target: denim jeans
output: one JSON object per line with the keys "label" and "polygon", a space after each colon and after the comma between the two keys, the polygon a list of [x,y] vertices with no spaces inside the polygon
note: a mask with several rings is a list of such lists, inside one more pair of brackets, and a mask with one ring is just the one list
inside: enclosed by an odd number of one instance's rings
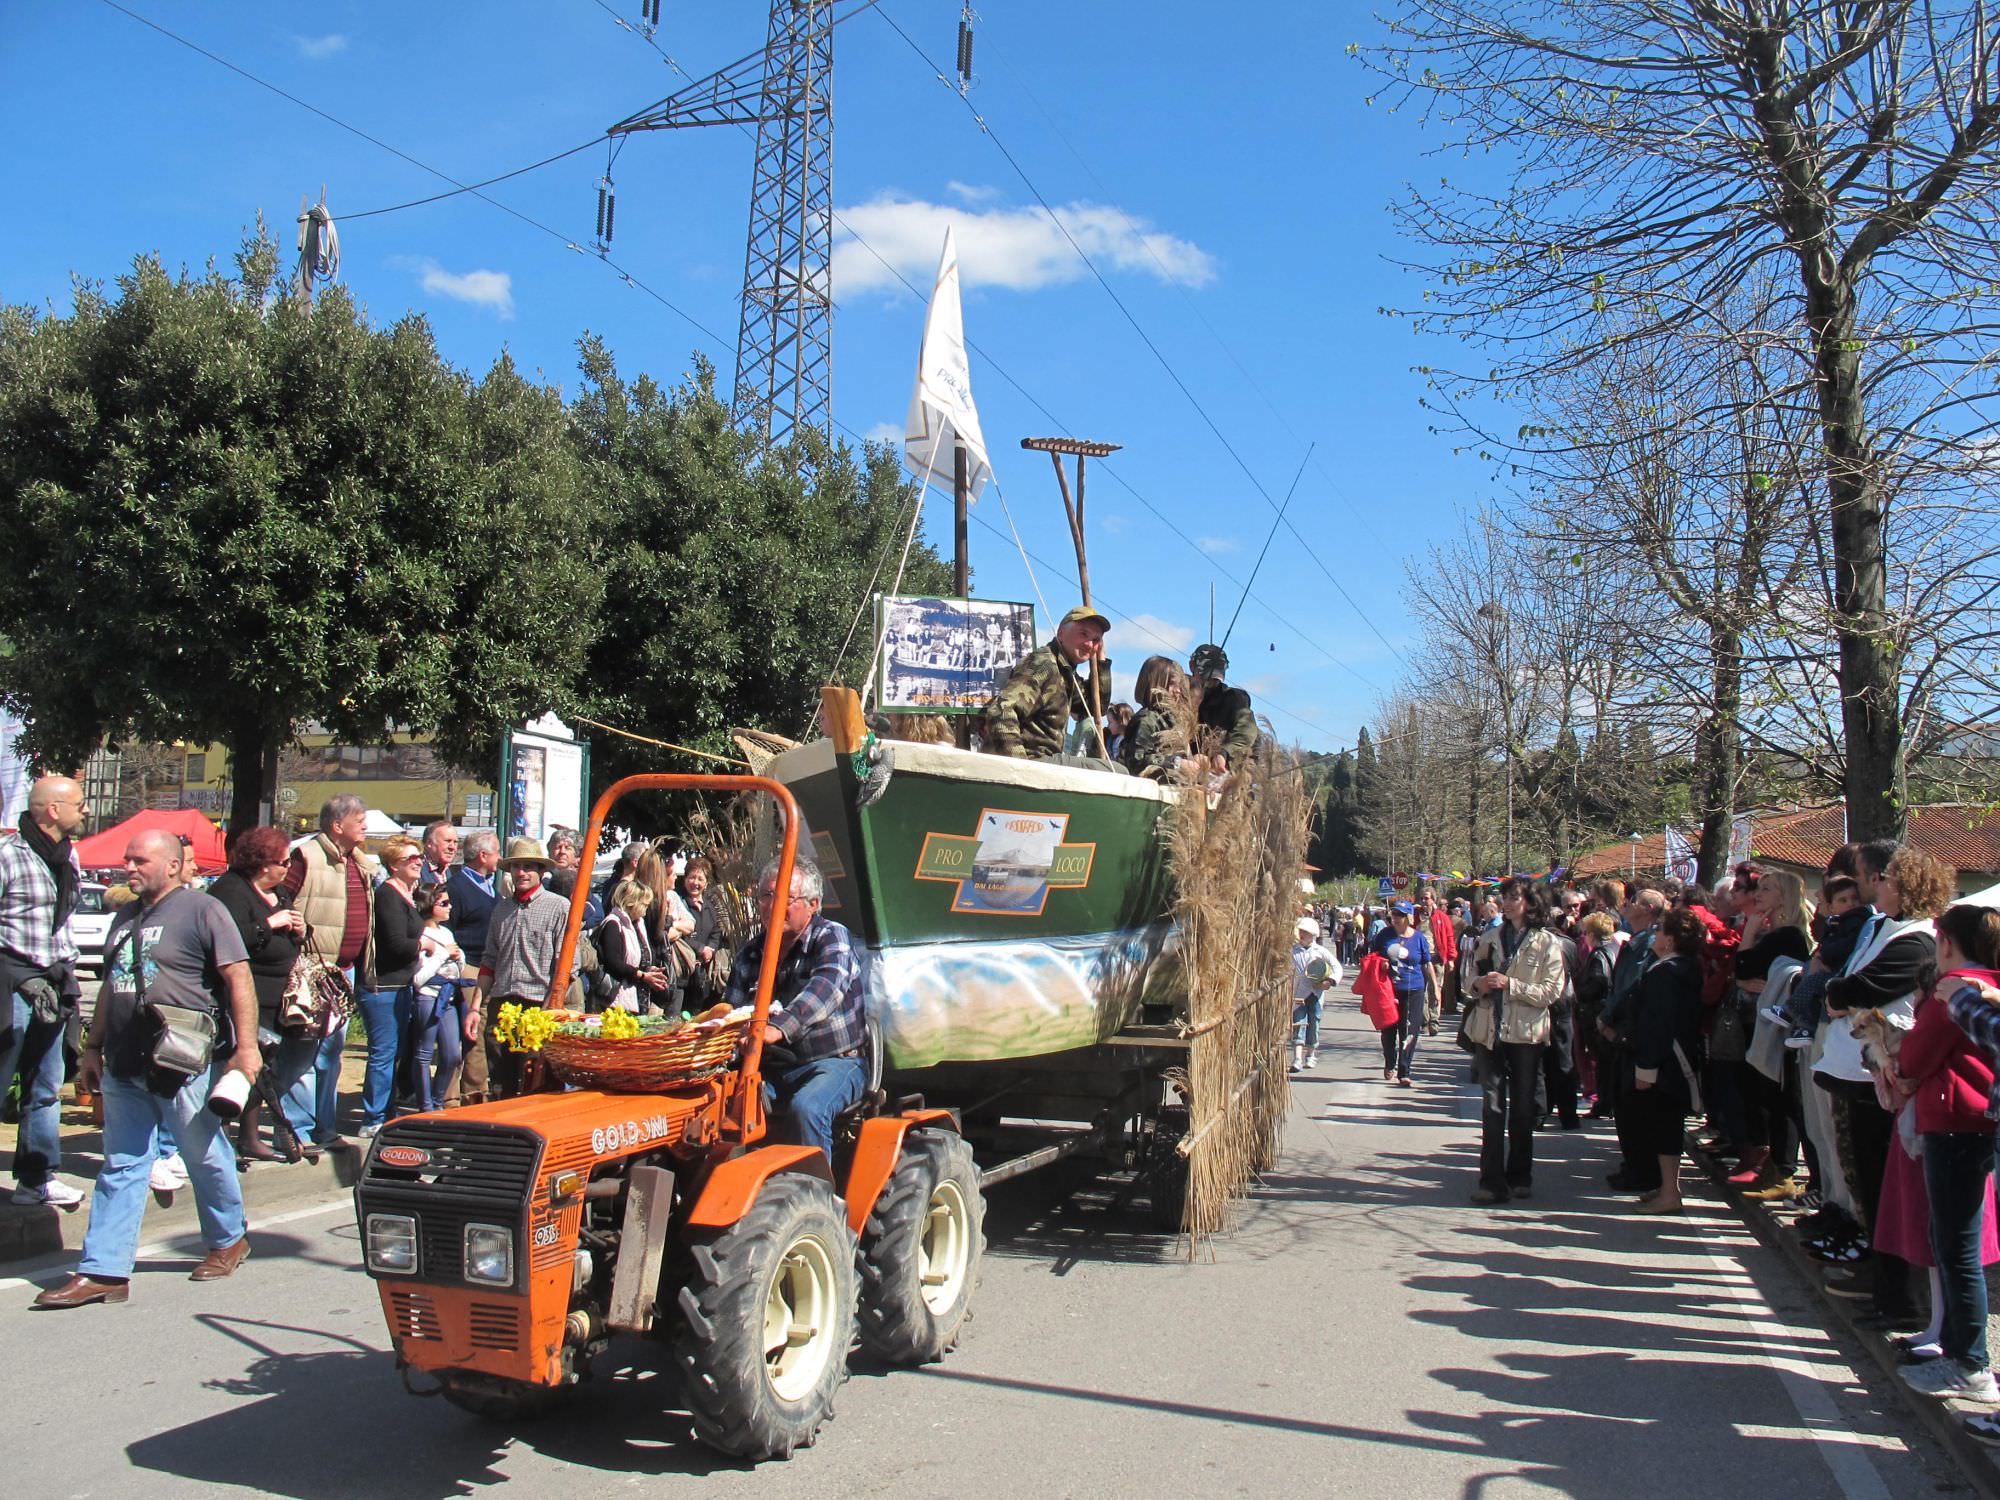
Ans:
{"label": "denim jeans", "polygon": [[317,1060],[322,1038],[304,1035],[275,1034],[260,1026],[260,1042],[274,1092],[279,1096],[287,1122],[301,1144],[316,1140],[316,1097]]}
{"label": "denim jeans", "polygon": [[1972,1133],[1928,1133],[1922,1136],[1924,1178],[1930,1201],[1930,1243],[1943,1288],[1942,1352],[1969,1367],[1985,1368],[1988,1360],[1987,1336],[1988,1298],[1981,1252],[1982,1224],[1986,1186],[1995,1162],[1995,1137],[1991,1131]]}
{"label": "denim jeans", "polygon": [[797,1143],[823,1149],[831,1162],[832,1126],[834,1115],[858,1101],[866,1088],[866,1068],[862,1059],[854,1057],[827,1057],[798,1064],[768,1077],[764,1085],[767,1110],[783,1110],[790,1118]]}
{"label": "denim jeans", "polygon": [[0,1051],[0,1098],[18,1070],[21,1076],[21,1107],[13,1169],[16,1181],[23,1186],[40,1186],[60,1165],[59,1100],[64,1079],[63,1022],[47,1023],[36,1020],[31,1005],[17,994],[6,997],[13,1011],[8,1043]]}
{"label": "denim jeans", "polygon": [[338,1096],[343,1055],[349,1022],[344,1022],[329,1034],[316,1040],[311,1073],[307,1075],[310,1085],[311,1137],[321,1145],[330,1144],[337,1136]]}
{"label": "denim jeans", "polygon": [[456,986],[447,980],[439,990],[428,990],[416,998],[412,1050],[415,1090],[420,1111],[441,1110],[462,1060],[463,1014],[457,1001]]}
{"label": "denim jeans", "polygon": [[1533,1138],[1536,1122],[1537,1083],[1541,1065],[1541,1044],[1501,1043],[1496,1048],[1475,1053],[1475,1072],[1482,1091],[1482,1133],[1480,1159],[1480,1184],[1496,1192],[1532,1184]]}
{"label": "denim jeans", "polygon": [[1385,1070],[1393,1069],[1397,1077],[1407,1079],[1424,1023],[1424,991],[1417,990],[1394,992],[1400,1013],[1397,1022],[1380,1033]]}
{"label": "denim jeans", "polygon": [[388,990],[363,990],[358,1000],[367,1030],[367,1059],[362,1102],[362,1127],[378,1127],[384,1123],[393,1104],[399,1062],[405,1055],[404,1039],[413,1014],[413,996],[409,986]]}
{"label": "denim jeans", "polygon": [[104,1167],[97,1178],[78,1272],[95,1278],[124,1279],[131,1276],[157,1148],[158,1129],[171,1123],[188,1169],[204,1242],[211,1251],[234,1243],[245,1235],[246,1225],[234,1154],[220,1118],[205,1107],[211,1084],[225,1069],[219,1061],[208,1072],[192,1079],[173,1097],[157,1097],[139,1080],[104,1076]]}
{"label": "denim jeans", "polygon": [[1303,999],[1294,999],[1292,1044],[1296,1047],[1302,1045],[1309,1051],[1316,1051],[1318,1047],[1323,998],[1317,993]]}

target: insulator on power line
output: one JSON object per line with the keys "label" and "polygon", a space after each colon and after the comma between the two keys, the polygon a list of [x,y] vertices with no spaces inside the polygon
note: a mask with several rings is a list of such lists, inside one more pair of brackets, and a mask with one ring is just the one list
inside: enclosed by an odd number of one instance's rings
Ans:
{"label": "insulator on power line", "polygon": [[598,195],[596,237],[596,248],[600,254],[608,250],[613,233],[615,213],[615,187],[608,174],[598,183]]}
{"label": "insulator on power line", "polygon": [[612,239],[615,210],[615,194],[607,197],[606,201],[603,233],[602,238],[607,249]]}
{"label": "insulator on power line", "polygon": [[596,237],[601,241],[604,237],[608,197],[607,188],[601,182],[598,188],[596,230]]}
{"label": "insulator on power line", "polygon": [[960,22],[958,43],[957,68],[961,81],[970,83],[972,72],[973,31],[970,20],[962,17]]}

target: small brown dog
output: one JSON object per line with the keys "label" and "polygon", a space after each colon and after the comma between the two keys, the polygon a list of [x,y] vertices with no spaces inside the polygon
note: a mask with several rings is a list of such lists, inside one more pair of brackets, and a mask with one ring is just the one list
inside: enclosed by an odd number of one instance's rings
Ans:
{"label": "small brown dog", "polygon": [[1898,1064],[1905,1028],[1894,1025],[1880,1008],[1853,1011],[1848,1017],[1852,1035],[1862,1044],[1865,1058],[1871,1067],[1881,1071],[1885,1064],[1899,1072]]}

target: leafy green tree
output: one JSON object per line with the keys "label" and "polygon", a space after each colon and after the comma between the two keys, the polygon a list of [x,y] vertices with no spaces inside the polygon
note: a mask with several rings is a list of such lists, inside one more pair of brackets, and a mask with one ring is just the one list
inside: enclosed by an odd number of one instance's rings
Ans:
{"label": "leafy green tree", "polygon": [[349,744],[382,741],[392,724],[444,731],[446,753],[463,757],[485,723],[541,710],[579,670],[600,592],[584,555],[593,515],[558,393],[523,381],[504,356],[478,384],[445,364],[420,316],[377,329],[339,286],[311,306],[283,297],[275,245],[260,231],[237,254],[234,273],[170,274],[153,258],[140,258],[112,295],[80,284],[70,316],[0,310],[0,529],[24,543],[0,578],[0,606],[14,650],[0,662],[0,694],[29,718],[29,749],[50,764],[76,765],[104,738],[222,740],[235,766],[232,827],[252,823],[277,750],[303,720],[318,720]]}
{"label": "leafy green tree", "polygon": [[[591,336],[580,344],[584,386],[571,411],[590,487],[606,507],[604,628],[588,654],[590,715],[622,729],[729,755],[728,729],[746,725],[801,737],[812,730],[820,687],[831,680],[859,685],[869,662],[873,612],[857,617],[873,589],[888,590],[911,517],[912,492],[888,448],[823,450],[801,433],[800,446],[766,451],[732,425],[705,363],[671,390],[643,375],[627,382],[603,342]],[[593,746],[593,779],[599,786],[633,771],[690,767],[688,760],[629,740],[599,737]],[[904,593],[948,593],[951,569],[920,541],[912,547],[901,586]]]}

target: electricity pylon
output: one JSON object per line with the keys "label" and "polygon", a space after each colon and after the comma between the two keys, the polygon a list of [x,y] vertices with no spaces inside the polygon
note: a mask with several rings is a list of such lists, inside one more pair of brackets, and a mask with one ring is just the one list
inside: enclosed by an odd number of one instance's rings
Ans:
{"label": "electricity pylon", "polygon": [[833,6],[830,0],[771,0],[766,46],[610,127],[611,134],[717,125],[756,125],[757,151],[751,191],[733,398],[734,415],[780,445],[806,428],[831,436],[831,317]]}

